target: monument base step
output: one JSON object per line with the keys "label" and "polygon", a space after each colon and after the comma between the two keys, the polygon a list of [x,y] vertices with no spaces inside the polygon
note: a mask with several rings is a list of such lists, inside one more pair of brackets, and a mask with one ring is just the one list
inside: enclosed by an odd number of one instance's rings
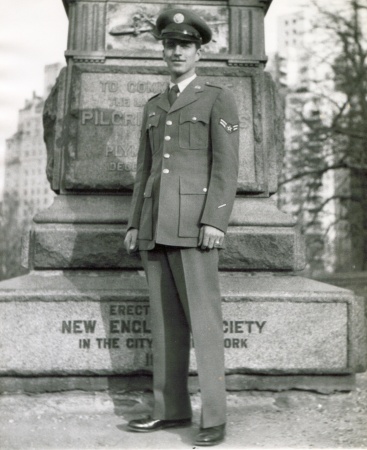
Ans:
{"label": "monument base step", "polygon": [[[99,269],[122,270],[141,269],[142,265],[138,253],[129,256],[124,247],[124,238],[126,234],[126,226],[118,224],[66,224],[34,224],[33,229],[25,240],[26,244],[24,252],[24,265],[37,270],[79,270],[84,269],[95,270]],[[302,270],[305,265],[303,240],[300,235],[298,227],[280,226],[236,226],[229,226],[225,242],[225,247],[220,253],[219,267],[223,270],[250,270],[287,271]]]}
{"label": "monument base step", "polygon": [[[0,394],[35,394],[77,391],[95,392],[126,393],[137,391],[152,391],[152,375],[131,375],[129,376],[114,376],[76,377],[71,376],[63,377],[0,377]],[[254,375],[235,374],[226,376],[226,391],[246,391],[250,390],[269,391],[303,390],[317,392],[323,394],[331,394],[335,392],[348,392],[355,389],[356,381],[356,375],[307,376],[297,375],[288,376]],[[199,391],[198,375],[190,375],[189,380],[189,390],[192,395]]]}
{"label": "monument base step", "polygon": [[[150,329],[148,293],[144,273],[140,271],[35,271],[25,276],[5,281],[0,284],[0,375],[15,376],[56,376],[125,375],[151,372],[154,354]],[[349,375],[366,370],[366,331],[363,298],[355,296],[352,291],[296,276],[266,273],[222,272],[220,278],[222,296],[224,341],[227,374],[296,375]],[[192,347],[190,373],[196,374],[195,354]]]}
{"label": "monument base step", "polygon": [[[53,205],[35,216],[32,230],[24,241],[24,265],[36,270],[62,270],[99,269],[122,270],[141,269],[142,265],[138,255],[128,255],[123,246],[131,198],[129,196],[105,195],[62,195],[55,198]],[[224,270],[244,270],[291,271],[302,270],[305,266],[304,240],[295,222],[294,218],[278,210],[275,202],[269,198],[236,198],[225,242],[225,247],[220,253],[219,267]]]}

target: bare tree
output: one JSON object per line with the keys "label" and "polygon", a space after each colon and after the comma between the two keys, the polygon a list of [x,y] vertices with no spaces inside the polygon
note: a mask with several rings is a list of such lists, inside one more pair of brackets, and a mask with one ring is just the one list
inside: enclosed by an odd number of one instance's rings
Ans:
{"label": "bare tree", "polygon": [[[287,92],[287,101],[299,102],[298,107],[291,108],[293,116],[288,119],[292,122],[293,130],[298,128],[300,134],[292,143],[292,136],[288,141],[289,150],[286,154],[285,168],[280,191],[279,200],[281,205],[285,198],[284,193],[289,189],[297,199],[293,212],[300,217],[304,227],[310,250],[309,259],[315,263],[325,250],[321,242],[329,236],[334,243],[334,251],[336,255],[334,270],[365,270],[367,263],[367,51],[367,30],[362,28],[367,19],[367,0],[345,0],[342,9],[330,10],[316,4],[318,11],[318,21],[313,31],[324,36],[324,51],[320,58],[320,63],[328,67],[323,80],[316,80],[300,92]],[[318,49],[308,48],[310,54]],[[321,223],[328,224],[322,228]]]}

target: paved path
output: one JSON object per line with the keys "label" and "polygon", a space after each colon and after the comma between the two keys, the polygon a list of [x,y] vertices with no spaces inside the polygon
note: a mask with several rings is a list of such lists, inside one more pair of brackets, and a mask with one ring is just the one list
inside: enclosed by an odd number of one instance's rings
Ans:
{"label": "paved path", "polygon": [[[126,431],[126,422],[132,418],[148,413],[152,399],[151,394],[139,392],[126,394],[88,393],[79,390],[65,393],[28,395],[4,395],[0,397],[0,450],[15,449],[184,449],[194,448],[191,442],[198,429],[199,415],[199,395],[193,395],[194,423],[192,427],[175,430],[166,430],[145,434],[130,433]],[[275,393],[255,391],[228,393],[228,435],[226,441],[214,448],[220,449],[271,448],[367,448],[367,374],[357,376],[357,388],[354,392],[325,395],[302,391],[288,391]]]}

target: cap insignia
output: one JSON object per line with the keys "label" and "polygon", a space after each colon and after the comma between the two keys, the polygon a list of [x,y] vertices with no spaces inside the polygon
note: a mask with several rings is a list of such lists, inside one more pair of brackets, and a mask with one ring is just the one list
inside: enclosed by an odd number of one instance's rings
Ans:
{"label": "cap insignia", "polygon": [[174,22],[178,24],[181,23],[183,23],[185,19],[184,15],[181,13],[176,13],[173,18]]}

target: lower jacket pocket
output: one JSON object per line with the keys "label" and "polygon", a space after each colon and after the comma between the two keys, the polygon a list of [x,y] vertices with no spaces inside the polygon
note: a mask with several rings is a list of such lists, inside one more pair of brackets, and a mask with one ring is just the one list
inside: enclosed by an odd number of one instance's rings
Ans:
{"label": "lower jacket pocket", "polygon": [[200,223],[205,204],[207,187],[206,189],[206,183],[202,181],[197,182],[193,182],[193,180],[188,180],[181,178],[180,181],[180,194],[179,217],[179,237],[199,237]]}

